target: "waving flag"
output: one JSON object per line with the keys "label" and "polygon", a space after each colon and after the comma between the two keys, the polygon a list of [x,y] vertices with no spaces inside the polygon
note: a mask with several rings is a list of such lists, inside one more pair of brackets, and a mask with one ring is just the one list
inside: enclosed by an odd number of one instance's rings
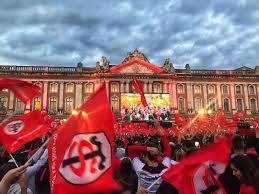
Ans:
{"label": "waving flag", "polygon": [[5,147],[8,152],[12,153],[16,151],[24,144],[35,139],[36,138],[41,136],[48,132],[49,128],[48,124],[46,124],[40,111],[36,110],[26,114],[13,118],[3,123],[0,127],[0,140]]}
{"label": "waving flag", "polygon": [[148,106],[145,96],[144,97],[143,85],[141,81],[135,78],[133,78],[133,88],[134,92],[140,94],[141,96],[141,100],[142,104],[144,107]]}
{"label": "waving flag", "polygon": [[113,149],[114,133],[113,117],[109,105],[105,85],[103,85],[96,93],[77,110],[77,114],[72,115],[59,129],[57,133],[52,136],[49,143],[49,148],[50,182],[51,194],[69,194],[76,193],[81,194],[97,192],[107,192],[118,189],[118,185],[113,181],[113,174],[112,159],[114,155]]}
{"label": "waving flag", "polygon": [[26,103],[32,99],[41,92],[41,88],[31,83],[29,83],[25,81],[13,79],[1,79],[0,82],[0,89],[8,89],[13,92],[16,97],[26,104]]}
{"label": "waving flag", "polygon": [[225,192],[222,186],[217,179],[217,175],[222,174],[226,167],[229,159],[230,149],[230,145],[228,139],[220,139],[217,143],[209,145],[208,147],[187,157],[180,161],[177,165],[173,166],[162,176],[163,180],[164,180],[174,186],[179,192],[179,194],[200,194],[208,189],[208,188],[215,187],[217,188],[216,194],[224,194]]}

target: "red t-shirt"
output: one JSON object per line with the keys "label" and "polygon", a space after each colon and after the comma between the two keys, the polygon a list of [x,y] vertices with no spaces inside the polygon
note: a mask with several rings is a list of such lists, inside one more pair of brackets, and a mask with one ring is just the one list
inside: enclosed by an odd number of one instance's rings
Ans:
{"label": "red t-shirt", "polygon": [[242,184],[240,188],[240,190],[239,194],[256,194],[256,191],[253,186]]}

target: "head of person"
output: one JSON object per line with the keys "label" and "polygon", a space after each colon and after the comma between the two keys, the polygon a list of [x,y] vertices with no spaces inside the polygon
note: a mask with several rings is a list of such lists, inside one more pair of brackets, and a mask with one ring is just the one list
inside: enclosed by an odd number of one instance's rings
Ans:
{"label": "head of person", "polygon": [[231,142],[231,146],[232,150],[235,154],[238,153],[244,153],[245,148],[245,144],[243,139],[241,135],[236,134],[236,135],[233,136]]}
{"label": "head of person", "polygon": [[148,142],[147,145],[147,147],[151,147],[155,149],[153,149],[150,151],[149,151],[144,154],[144,161],[145,163],[152,162],[157,162],[159,155],[160,157],[160,152],[158,148],[158,144],[154,142]]}
{"label": "head of person", "polygon": [[185,139],[184,141],[183,139],[182,146],[182,147],[185,153],[186,152],[187,153],[188,152],[194,147],[193,142],[191,140]]}
{"label": "head of person", "polygon": [[253,186],[256,190],[257,191],[259,191],[259,172],[257,168],[256,168],[251,160],[248,156],[244,155],[238,155],[230,159],[230,161],[231,167],[233,171],[233,175],[237,177],[240,181],[240,182],[244,184]]}
{"label": "head of person", "polygon": [[124,179],[132,174],[133,169],[132,168],[131,160],[129,158],[126,158],[122,159],[122,160],[120,164],[119,171],[119,178]]}

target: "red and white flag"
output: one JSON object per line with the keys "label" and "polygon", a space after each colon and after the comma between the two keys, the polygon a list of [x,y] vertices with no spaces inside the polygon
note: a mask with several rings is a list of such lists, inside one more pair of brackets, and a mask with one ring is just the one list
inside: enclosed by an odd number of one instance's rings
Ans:
{"label": "red and white flag", "polygon": [[32,99],[37,95],[41,93],[41,88],[31,83],[29,83],[25,81],[13,79],[9,79],[5,78],[0,80],[0,89],[7,89],[13,92],[16,97],[21,100],[25,104]]}
{"label": "red and white flag", "polygon": [[132,84],[133,88],[133,91],[136,93],[140,94],[141,98],[142,105],[145,107],[149,105],[148,104],[144,95],[143,85],[141,81],[135,78],[133,78],[133,86]]}
{"label": "red and white flag", "polygon": [[49,152],[50,178],[51,194],[73,194],[77,193],[81,194],[97,192],[107,192],[118,189],[118,185],[113,181],[113,174],[112,159],[114,155],[114,144],[114,131],[113,118],[108,101],[105,84],[96,93],[77,110],[77,114],[72,115],[63,125],[61,125],[57,133],[53,134],[49,142],[48,148]]}
{"label": "red and white flag", "polygon": [[230,149],[230,142],[226,139],[220,139],[217,143],[209,145],[208,147],[201,150],[187,157],[180,161],[177,165],[173,166],[162,176],[163,180],[164,180],[174,186],[179,192],[179,194],[200,194],[207,189],[212,186],[216,185],[219,189],[213,193],[218,194],[224,194],[225,192],[222,186],[217,179],[217,175],[222,174],[226,167],[229,159]]}
{"label": "red and white flag", "polygon": [[3,123],[0,127],[0,139],[1,143],[5,146],[6,150],[10,153],[12,153],[18,150],[21,146],[30,141],[34,140],[34,139],[43,135],[48,132],[49,128],[50,127],[46,124],[40,111],[36,110],[26,114],[13,118]]}

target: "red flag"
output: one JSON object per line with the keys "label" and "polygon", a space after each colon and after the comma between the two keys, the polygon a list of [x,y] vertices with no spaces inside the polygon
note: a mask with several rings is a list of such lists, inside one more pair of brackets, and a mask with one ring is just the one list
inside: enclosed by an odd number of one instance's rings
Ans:
{"label": "red flag", "polygon": [[29,83],[25,81],[13,79],[1,79],[0,82],[0,89],[8,89],[12,91],[16,97],[26,104],[28,101],[32,99],[41,92],[41,88],[31,83]]}
{"label": "red flag", "polygon": [[48,148],[49,152],[50,178],[51,193],[54,194],[90,193],[95,192],[106,192],[118,189],[118,185],[114,182],[113,177],[112,159],[114,155],[114,129],[112,113],[109,106],[105,85],[103,85],[95,94],[78,109],[78,114],[73,115],[59,128],[58,133],[54,134],[50,140]]}
{"label": "red flag", "polygon": [[[223,189],[219,182],[215,180],[216,175],[223,173],[227,165],[229,159],[230,149],[230,142],[226,139],[220,139],[217,143],[209,145],[209,146],[187,157],[182,160],[176,165],[171,167],[162,177],[165,181],[171,184],[179,190],[179,194],[197,194],[202,192],[200,191],[206,190],[210,186],[216,185],[220,188],[217,193],[224,193]],[[215,174],[214,174],[209,170],[212,168]]]}
{"label": "red flag", "polygon": [[8,152],[11,153],[15,152],[17,150],[24,144],[35,139],[36,138],[41,136],[48,132],[49,127],[43,121],[41,112],[37,110],[25,114],[14,118],[13,118],[7,121],[0,126],[0,140],[5,147]]}
{"label": "red flag", "polygon": [[141,100],[142,104],[144,107],[148,106],[145,96],[144,97],[143,85],[141,81],[135,78],[133,78],[133,89],[135,93],[139,93],[141,96]]}
{"label": "red flag", "polygon": [[181,116],[180,114],[176,113],[175,116],[175,123],[180,126],[181,126],[185,125],[185,121],[184,120]]}

